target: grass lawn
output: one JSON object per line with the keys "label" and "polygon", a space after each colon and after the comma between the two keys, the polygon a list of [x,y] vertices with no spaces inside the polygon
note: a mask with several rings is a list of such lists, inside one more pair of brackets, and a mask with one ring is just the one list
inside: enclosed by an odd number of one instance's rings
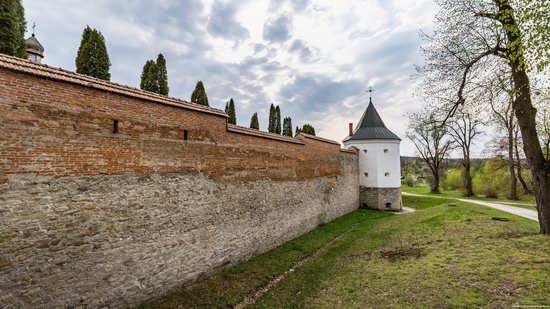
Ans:
{"label": "grass lawn", "polygon": [[448,197],[468,199],[473,199],[491,202],[495,202],[533,210],[536,210],[535,201],[534,195],[521,195],[519,200],[512,200],[504,197],[494,198],[488,198],[482,195],[478,195],[471,197],[465,197],[460,191],[456,190],[442,190],[441,193],[431,193],[429,187],[422,186],[410,187],[406,185],[402,185],[402,191],[412,193],[439,196],[444,197]]}
{"label": "grass lawn", "polygon": [[[406,196],[402,199],[405,205],[417,208],[416,212],[403,215],[396,215],[361,209],[327,224],[253,259],[221,271],[177,292],[141,306],[143,308],[227,308],[239,303],[248,295],[264,286],[273,278],[289,269],[299,261],[322,247],[321,253],[313,256],[253,303],[250,308],[407,308],[414,307],[435,308],[510,307],[515,304],[532,305],[550,305],[550,237],[538,235],[538,223],[486,207],[454,201],[455,207],[446,206],[449,200]],[[502,220],[492,220],[495,216]]]}

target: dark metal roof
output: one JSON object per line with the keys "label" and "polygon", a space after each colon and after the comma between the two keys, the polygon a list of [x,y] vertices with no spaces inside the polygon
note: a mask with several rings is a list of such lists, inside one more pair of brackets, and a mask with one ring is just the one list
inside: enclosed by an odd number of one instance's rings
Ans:
{"label": "dark metal roof", "polygon": [[380,116],[376,110],[371,100],[359,123],[359,125],[351,136],[347,137],[344,141],[353,140],[386,139],[387,140],[400,140],[400,138],[388,129],[387,129]]}

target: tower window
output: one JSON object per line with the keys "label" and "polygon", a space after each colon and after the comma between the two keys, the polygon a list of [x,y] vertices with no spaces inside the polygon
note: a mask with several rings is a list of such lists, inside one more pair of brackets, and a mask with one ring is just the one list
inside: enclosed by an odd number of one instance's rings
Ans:
{"label": "tower window", "polygon": [[368,173],[364,172],[366,173],[364,173],[365,177],[368,177]]}
{"label": "tower window", "polygon": [[367,149],[365,149],[362,151],[366,154],[367,153]]}
{"label": "tower window", "polygon": [[382,150],[385,152],[383,153],[388,153],[389,150],[387,149]]}
{"label": "tower window", "polygon": [[391,173],[387,172],[386,171],[385,176],[390,176],[390,174]]}
{"label": "tower window", "polygon": [[183,136],[185,141],[189,140],[188,139],[188,130],[184,130],[184,136]]}

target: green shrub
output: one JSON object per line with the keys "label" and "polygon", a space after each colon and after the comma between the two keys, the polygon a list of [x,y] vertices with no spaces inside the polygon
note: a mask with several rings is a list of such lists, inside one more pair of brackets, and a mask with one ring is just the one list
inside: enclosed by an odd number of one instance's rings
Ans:
{"label": "green shrub", "polygon": [[464,181],[463,170],[459,168],[455,168],[448,171],[442,183],[444,189],[447,190],[456,190],[463,189],[464,187]]}
{"label": "green shrub", "polygon": [[501,159],[497,158],[486,161],[478,171],[476,171],[473,181],[473,185],[475,193],[483,194],[488,197],[496,198],[500,195],[505,196],[509,189],[510,177],[506,168],[502,166]]}
{"label": "green shrub", "polygon": [[415,187],[417,183],[418,180],[416,175],[411,174],[407,174],[404,181],[407,186],[411,187]]}

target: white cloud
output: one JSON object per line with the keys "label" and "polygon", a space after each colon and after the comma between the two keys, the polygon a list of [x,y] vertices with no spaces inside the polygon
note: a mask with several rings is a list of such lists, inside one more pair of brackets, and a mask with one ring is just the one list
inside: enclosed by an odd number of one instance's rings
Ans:
{"label": "white cloud", "polygon": [[414,87],[409,78],[414,65],[420,62],[418,30],[431,28],[436,9],[432,1],[363,0],[341,1],[320,0],[314,1],[243,0],[239,1],[217,0],[199,1],[156,0],[85,1],[71,0],[25,0],[27,22],[37,22],[37,36],[46,48],[44,63],[72,69],[82,30],[87,24],[100,30],[105,36],[113,65],[111,72],[114,81],[137,86],[143,63],[161,51],[167,57],[171,95],[188,99],[198,79],[204,80],[212,106],[221,108],[230,97],[236,98],[238,123],[247,126],[253,112],[259,112],[261,126],[266,128],[268,107],[271,102],[281,105],[283,115],[290,115],[295,126],[308,122],[314,125],[319,135],[339,141],[347,135],[347,122],[357,123],[368,103],[368,96],[365,92],[370,84],[375,87],[374,102],[388,127],[403,138],[402,154],[413,155],[412,144],[404,138],[406,120],[402,114],[420,108],[412,96]]}

